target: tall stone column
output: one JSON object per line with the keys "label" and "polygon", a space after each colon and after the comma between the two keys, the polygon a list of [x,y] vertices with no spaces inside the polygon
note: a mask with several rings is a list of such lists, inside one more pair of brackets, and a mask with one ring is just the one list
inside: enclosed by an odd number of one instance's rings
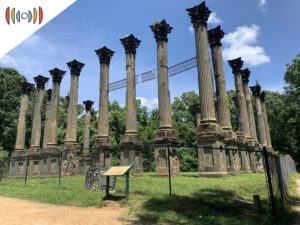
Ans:
{"label": "tall stone column", "polygon": [[120,40],[125,50],[126,56],[126,64],[127,80],[126,103],[126,130],[125,135],[121,138],[120,153],[120,157],[121,165],[134,165],[132,172],[135,175],[141,175],[143,172],[142,147],[141,143],[138,137],[137,130],[137,124],[136,101],[136,95],[135,72],[135,62],[136,50],[140,44],[141,41],[139,40],[132,34],[128,36],[121,39]]}
{"label": "tall stone column", "polygon": [[48,133],[49,127],[50,116],[51,106],[51,101],[52,89],[48,89],[47,91],[47,95],[46,110],[45,121],[44,130],[43,139],[43,143],[42,147],[45,148],[46,148],[47,144]]}
{"label": "tall stone column", "polygon": [[47,148],[52,148],[56,150],[57,150],[57,117],[58,105],[60,89],[60,84],[62,80],[62,79],[66,72],[56,68],[54,69],[49,71],[52,77],[52,87],[51,106],[48,134],[47,143]]}
{"label": "tall stone column", "polygon": [[[253,150],[259,150],[259,143],[257,137],[255,120],[250,91],[249,84],[250,71],[247,67],[247,69],[241,70],[241,73],[243,85],[244,94],[245,94],[247,110],[249,127],[252,140],[253,140],[254,144]],[[262,155],[261,154],[257,154],[253,151],[250,155],[250,162],[252,171],[257,171],[259,167],[261,167],[258,156]]]}
{"label": "tall stone column", "polygon": [[258,141],[257,137],[255,121],[253,108],[251,98],[250,90],[249,85],[249,81],[250,71],[247,67],[247,69],[241,70],[242,81],[243,83],[243,88],[246,100],[247,111],[248,115],[248,119],[250,131],[251,137],[256,144]]}
{"label": "tall stone column", "polygon": [[108,101],[108,95],[109,73],[109,67],[110,61],[114,53],[114,52],[105,46],[95,51],[99,59],[100,65],[100,89],[99,108],[98,131],[97,143],[98,145],[100,163],[100,167],[107,169],[111,167],[112,151],[112,145],[109,138],[109,124],[108,118],[109,114]]}
{"label": "tall stone column", "polygon": [[261,93],[261,88],[259,84],[258,84],[255,86],[250,87],[250,88],[255,99],[255,104],[257,116],[258,134],[259,140],[262,147],[267,147],[267,139],[265,131],[265,123],[264,116],[262,111],[261,100],[260,101]]}
{"label": "tall stone column", "polygon": [[33,121],[31,137],[30,152],[32,153],[36,153],[40,150],[41,134],[41,108],[43,103],[44,95],[44,91],[45,85],[48,81],[50,79],[40,75],[34,78],[37,86],[36,91],[35,101],[34,108]]}
{"label": "tall stone column", "polygon": [[217,105],[216,103],[218,122],[220,126],[222,134],[224,138],[224,142],[229,150],[225,152],[226,162],[228,172],[237,172],[240,166],[238,164],[239,161],[237,151],[231,150],[236,148],[236,135],[232,130],[230,114],[228,98],[226,87],[226,82],[225,78],[224,65],[222,51],[222,45],[221,40],[225,34],[219,25],[218,27],[215,28],[208,31],[208,38],[211,49],[212,60],[213,64],[216,89]]}
{"label": "tall stone column", "polygon": [[[167,45],[168,39],[168,35],[173,28],[164,20],[153,23],[150,27],[154,35],[157,45],[157,57],[158,79],[158,94],[159,116],[160,124],[159,129],[156,134],[155,141],[156,144],[168,145],[177,143],[172,125],[171,107],[170,98],[169,86],[168,63],[168,49]],[[155,148],[155,154],[156,174],[160,176],[166,176],[168,172],[167,156],[169,153],[170,157],[171,174],[175,176],[179,174],[179,160],[176,154],[176,150],[170,147],[168,148]]]}
{"label": "tall stone column", "polygon": [[262,113],[264,117],[265,132],[266,136],[267,146],[268,149],[272,150],[272,146],[270,133],[268,119],[266,107],[265,102],[265,98],[266,92],[264,91],[263,90],[260,96],[261,105],[262,109]]}
{"label": "tall stone column", "polygon": [[29,96],[30,92],[34,89],[34,85],[26,82],[22,82],[20,85],[22,93],[21,97],[20,108],[18,124],[17,135],[16,139],[15,150],[13,151],[10,159],[9,174],[10,177],[23,177],[26,173],[27,161],[25,148],[26,128],[26,120],[28,108],[29,100]]}
{"label": "tall stone column", "polygon": [[91,117],[91,109],[94,102],[89,100],[85,101],[83,103],[85,106],[85,127],[84,134],[83,149],[83,153],[84,155],[88,155],[89,154],[90,136]]}
{"label": "tall stone column", "polygon": [[203,176],[214,176],[227,174],[226,163],[223,150],[219,150],[223,145],[221,135],[221,131],[216,119],[214,99],[214,93],[210,63],[210,60],[208,52],[208,45],[207,22],[211,12],[203,1],[201,4],[188,9],[187,10],[195,31],[196,51],[198,70],[199,96],[200,98],[201,123],[197,132],[197,136],[199,148],[198,150],[199,166],[199,174]]}
{"label": "tall stone column", "polygon": [[32,90],[33,90],[34,86],[35,85],[26,82],[22,82],[20,86],[21,86],[22,96],[21,94],[21,99],[19,116],[18,125],[16,142],[15,147],[15,152],[17,156],[19,154],[17,153],[24,154],[25,145],[26,129],[26,118],[28,110],[29,99],[29,95]]}
{"label": "tall stone column", "polygon": [[79,78],[81,71],[84,66],[84,64],[75,60],[73,60],[67,64],[70,70],[71,76],[71,84],[69,102],[68,112],[67,119],[67,124],[66,135],[65,144],[68,145],[72,145],[77,144],[77,111],[78,91],[78,86]]}
{"label": "tall stone column", "polygon": [[[234,74],[236,93],[236,97],[238,108],[238,130],[237,135],[238,141],[240,145],[240,148],[247,146],[251,146],[252,140],[250,132],[248,116],[246,101],[246,99],[244,93],[241,74],[241,69],[243,65],[243,62],[240,57],[236,59],[230,60],[228,62],[232,69],[233,74]],[[241,151],[241,170],[247,172],[251,171],[250,165],[249,156],[248,152],[244,151]]]}

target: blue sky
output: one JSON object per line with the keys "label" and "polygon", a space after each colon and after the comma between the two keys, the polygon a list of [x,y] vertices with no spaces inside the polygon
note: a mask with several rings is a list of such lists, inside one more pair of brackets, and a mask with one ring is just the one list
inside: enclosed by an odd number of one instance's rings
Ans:
{"label": "blue sky", "polygon": [[[105,45],[116,52],[110,63],[110,82],[116,81],[126,77],[125,66],[125,52],[119,39],[125,35],[132,33],[142,41],[136,56],[136,70],[137,74],[156,68],[156,43],[149,26],[156,19],[165,19],[174,28],[169,37],[168,45],[170,66],[195,56],[195,40],[189,17],[185,9],[200,3],[202,1],[190,0],[150,0],[78,0],[78,1],[9,53],[0,60],[0,65],[14,67],[32,83],[33,77],[40,74],[49,77],[49,70],[55,67],[68,71],[61,84],[61,96],[67,95],[70,87],[70,74],[66,64],[74,58],[86,64],[81,74],[79,84],[79,102],[89,99],[95,101],[94,107],[98,108],[99,90],[99,62],[94,50]],[[225,60],[225,69],[227,89],[234,89],[234,83],[233,76],[226,60],[241,56],[245,60],[244,68],[249,67],[251,71],[250,85],[259,80],[264,90],[282,91],[284,84],[283,78],[286,65],[300,52],[299,30],[300,14],[300,2],[295,0],[209,0],[205,3],[213,13],[208,24],[209,30],[220,24],[226,35],[223,40],[223,53]],[[170,78],[170,87],[171,99],[180,95],[184,92],[193,90],[198,92],[196,68],[174,77]],[[137,96],[141,98],[143,103],[151,108],[157,106],[157,80],[148,82],[137,85]],[[109,101],[118,100],[121,105],[125,105],[125,89],[109,92]],[[47,88],[51,88],[50,81]]]}

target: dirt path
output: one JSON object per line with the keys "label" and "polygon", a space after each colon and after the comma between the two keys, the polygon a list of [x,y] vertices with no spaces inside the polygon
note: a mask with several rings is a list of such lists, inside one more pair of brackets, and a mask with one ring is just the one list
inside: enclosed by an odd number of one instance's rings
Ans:
{"label": "dirt path", "polygon": [[[298,179],[296,180],[297,186],[297,192],[300,197],[300,179]],[[295,206],[294,209],[297,213],[298,212],[299,215],[300,215],[300,206],[298,203],[298,206]],[[296,221],[295,221],[294,225],[299,225],[300,223],[300,216],[299,216],[298,217]]]}
{"label": "dirt path", "polygon": [[66,206],[58,206],[41,203],[39,203],[23,200],[4,197],[0,196],[0,224],[3,225],[73,225],[123,225],[128,223],[121,222],[119,219],[122,215],[126,214],[128,210],[127,208],[121,208],[117,203],[111,203],[107,206],[102,208],[96,208],[92,207],[88,208],[81,208]]}

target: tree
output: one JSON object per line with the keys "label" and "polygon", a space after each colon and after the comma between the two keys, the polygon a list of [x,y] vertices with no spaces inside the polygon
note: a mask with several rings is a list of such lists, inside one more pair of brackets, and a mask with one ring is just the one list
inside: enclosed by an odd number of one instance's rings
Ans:
{"label": "tree", "polygon": [[6,150],[10,152],[14,150],[16,138],[18,120],[20,103],[21,90],[22,89],[18,88],[21,82],[25,82],[26,78],[18,73],[15,69],[9,68],[0,68],[0,146],[2,146],[4,150]]}

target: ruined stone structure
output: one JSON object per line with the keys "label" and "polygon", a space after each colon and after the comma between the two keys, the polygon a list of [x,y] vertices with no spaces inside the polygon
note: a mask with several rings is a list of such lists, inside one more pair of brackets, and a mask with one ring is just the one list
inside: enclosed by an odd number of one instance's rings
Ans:
{"label": "ruined stone structure", "polygon": [[[221,40],[225,34],[220,26],[207,31],[207,22],[211,12],[204,2],[187,10],[195,31],[196,55],[199,92],[199,104],[195,106],[199,167],[199,176],[221,176],[238,172],[255,172],[260,171],[262,163],[255,152],[250,153],[244,149],[258,150],[262,147],[267,147],[269,151],[273,151],[271,142],[265,103],[264,102],[265,94],[259,85],[249,87],[250,69],[242,70],[243,62],[241,58],[234,59],[228,61],[234,75],[236,94],[234,99],[238,112],[238,130],[234,132],[231,124],[229,104],[227,94]],[[111,167],[113,147],[109,135],[109,106],[108,101],[109,85],[109,71],[110,61],[115,53],[105,46],[95,51],[99,59],[100,67],[100,87],[98,127],[98,134],[96,143],[91,151],[90,144],[91,110],[93,102],[89,100],[83,102],[85,106],[85,126],[82,152],[77,137],[77,109],[79,77],[84,64],[75,60],[67,63],[71,76],[70,96],[66,97],[68,107],[67,124],[65,142],[63,146],[57,146],[57,123],[60,86],[62,79],[66,72],[56,68],[49,71],[52,77],[52,89],[47,91],[45,127],[42,133],[41,110],[45,93],[44,89],[48,78],[40,75],[34,78],[37,85],[34,105],[32,131],[29,149],[25,149],[26,118],[29,101],[29,95],[34,85],[25,82],[21,84],[22,92],[16,144],[10,163],[9,173],[11,177],[24,177],[26,172],[30,176],[44,177],[57,176],[61,171],[63,175],[72,175],[86,172],[91,165],[105,170]],[[159,120],[159,128],[155,135],[155,167],[157,176],[166,176],[170,167],[171,175],[175,176],[179,174],[179,160],[176,153],[177,140],[172,123],[171,105],[169,85],[169,76],[174,74],[174,67],[169,72],[168,63],[168,36],[173,28],[165,21],[154,22],[150,27],[156,40],[157,56]],[[142,175],[143,171],[142,145],[138,136],[137,123],[136,94],[136,80],[135,65],[136,53],[141,41],[131,34],[120,40],[125,50],[127,79],[126,80],[126,131],[120,142],[120,159],[121,165],[134,165],[132,175]],[[255,102],[255,110],[258,120],[256,125],[250,90],[251,89]],[[211,51],[212,65],[210,64],[209,47]],[[153,79],[153,73],[144,75],[149,76]],[[213,74],[215,83],[215,93],[213,84]],[[210,71],[213,67],[214,74]],[[43,132],[43,140],[40,139]]]}
{"label": "ruined stone structure", "polygon": [[85,122],[84,137],[83,142],[82,159],[82,163],[83,171],[87,171],[89,166],[91,162],[90,147],[90,136],[91,118],[91,112],[92,106],[94,102],[89,100],[87,100],[82,103],[85,105]]}
{"label": "ruined stone structure", "polygon": [[260,97],[262,112],[264,119],[265,132],[266,136],[267,148],[269,151],[273,151],[272,146],[270,134],[268,119],[267,114],[265,103],[265,98],[266,92],[264,91],[262,91]]}
{"label": "ruined stone structure", "polygon": [[[250,144],[255,146],[251,146],[253,150],[259,150],[259,143],[257,137],[255,121],[254,114],[251,97],[249,85],[249,81],[250,71],[247,67],[247,69],[241,70],[244,94],[245,94],[247,110],[250,133],[253,143]],[[261,167],[260,162],[258,157],[257,156],[258,154],[254,153],[254,152],[250,154],[250,163],[252,171],[256,171]]]}
{"label": "ruined stone structure", "polygon": [[255,86],[250,87],[250,88],[255,99],[255,104],[257,116],[258,123],[257,121],[258,127],[258,133],[259,141],[262,147],[267,147],[267,140],[265,130],[265,122],[260,99],[261,93],[261,88],[259,84],[258,84]]}
{"label": "ruined stone structure", "polygon": [[[169,86],[168,67],[168,48],[167,50],[168,35],[173,28],[164,20],[160,21],[161,22],[156,22],[150,26],[157,44],[157,59],[158,81],[158,91],[159,119],[160,125],[155,137],[155,164],[156,174],[160,176],[168,175],[168,156],[169,154],[170,162],[171,173],[174,177],[179,174],[179,160],[177,157],[176,150],[171,146],[177,144],[177,140],[172,126],[171,105],[170,98]],[[166,145],[170,145],[170,146],[166,148]]]}
{"label": "ruined stone structure", "polygon": [[51,107],[51,101],[52,89],[48,89],[47,92],[47,96],[46,109],[45,122],[43,138],[43,142],[42,146],[44,149],[47,145],[47,142],[49,126],[50,117]]}
{"label": "ruined stone structure", "polygon": [[126,64],[127,80],[126,103],[126,128],[125,135],[122,137],[120,145],[120,161],[121,165],[134,165],[134,168],[131,170],[133,175],[142,175],[143,171],[142,145],[138,137],[137,128],[136,98],[135,70],[135,61],[136,51],[141,41],[139,40],[132,34],[120,40],[125,50],[126,56]]}
{"label": "ruined stone structure", "polygon": [[110,61],[114,53],[114,52],[105,46],[95,51],[99,59],[100,65],[100,89],[99,112],[98,133],[97,142],[97,146],[99,153],[99,167],[106,169],[111,167],[112,153],[112,145],[109,136],[109,129],[108,118],[109,114],[108,103],[108,93],[109,71],[109,67]]}
{"label": "ruined stone structure", "polygon": [[[242,75],[241,69],[243,65],[243,62],[240,57],[236,59],[230,60],[228,62],[232,69],[234,76],[236,92],[236,98],[238,109],[238,122],[237,141],[239,145],[240,150],[241,149],[246,146],[251,146],[252,142],[252,139],[250,133],[249,123],[247,109],[246,100],[243,87],[241,73]],[[250,158],[248,152],[244,151],[240,151],[241,165],[241,171],[248,172],[252,171],[251,170],[250,163]]]}
{"label": "ruined stone structure", "polygon": [[224,65],[223,60],[221,39],[223,38],[224,34],[223,30],[219,26],[215,28],[208,31],[208,37],[211,50],[215,81],[216,85],[216,94],[217,102],[216,106],[217,110],[218,122],[220,126],[225,145],[229,150],[225,152],[227,170],[229,173],[232,172],[234,173],[240,171],[240,158],[238,152],[233,149],[237,149],[236,142],[236,135],[232,128],[231,123],[229,106],[225,78]]}
{"label": "ruined stone structure", "polygon": [[216,118],[214,102],[212,76],[210,68],[210,61],[208,53],[208,44],[207,21],[211,11],[206,6],[204,2],[192,8],[187,9],[189,15],[195,31],[196,47],[196,54],[198,65],[198,75],[200,104],[201,118],[201,122],[197,133],[199,166],[199,174],[203,176],[218,176],[227,174],[227,171],[225,155],[225,151],[219,149],[224,146],[221,135],[221,130]]}

